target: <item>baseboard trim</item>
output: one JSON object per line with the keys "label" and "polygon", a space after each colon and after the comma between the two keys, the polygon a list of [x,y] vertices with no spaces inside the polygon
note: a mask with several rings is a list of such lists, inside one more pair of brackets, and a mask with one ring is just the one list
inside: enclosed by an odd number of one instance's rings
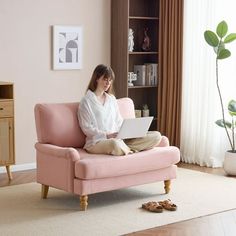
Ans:
{"label": "baseboard trim", "polygon": [[[36,163],[27,163],[27,164],[11,165],[10,168],[11,172],[22,171],[34,169],[36,169]],[[6,173],[6,169],[5,166],[1,166],[0,169],[0,173]]]}

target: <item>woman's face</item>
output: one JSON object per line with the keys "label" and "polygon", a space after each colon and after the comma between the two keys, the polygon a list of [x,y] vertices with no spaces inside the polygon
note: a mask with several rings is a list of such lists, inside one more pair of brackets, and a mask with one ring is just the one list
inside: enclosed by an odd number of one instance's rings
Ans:
{"label": "woman's face", "polygon": [[97,79],[97,89],[101,90],[106,91],[110,88],[112,81],[112,79],[110,78],[104,78],[104,76],[101,76],[101,77]]}

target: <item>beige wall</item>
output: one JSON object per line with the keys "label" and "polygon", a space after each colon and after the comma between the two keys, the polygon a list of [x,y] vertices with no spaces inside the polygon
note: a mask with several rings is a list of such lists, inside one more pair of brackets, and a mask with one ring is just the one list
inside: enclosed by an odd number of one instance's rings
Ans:
{"label": "beige wall", "polygon": [[[32,163],[35,162],[35,155],[34,144],[36,140],[36,136],[33,109],[35,104],[39,102],[70,102],[79,101],[85,92],[86,87],[90,78],[92,71],[97,64],[101,63],[110,64],[110,0],[0,0],[0,81],[9,81],[14,82],[15,96],[15,136],[16,164]],[[79,70],[55,71],[51,70],[51,52],[52,48],[51,39],[51,25],[74,25],[83,27],[83,69]]]}

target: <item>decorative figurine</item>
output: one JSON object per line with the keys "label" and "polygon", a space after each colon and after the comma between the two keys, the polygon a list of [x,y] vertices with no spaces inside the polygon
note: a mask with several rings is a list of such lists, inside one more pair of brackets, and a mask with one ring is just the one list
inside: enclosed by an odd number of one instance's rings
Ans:
{"label": "decorative figurine", "polygon": [[134,74],[134,72],[128,72],[128,85],[129,87],[134,86],[133,81],[136,81],[137,79],[137,74]]}
{"label": "decorative figurine", "polygon": [[142,50],[145,51],[150,51],[151,47],[151,42],[149,37],[147,33],[148,29],[149,28],[144,28],[144,37],[142,45]]}
{"label": "decorative figurine", "polygon": [[129,28],[128,35],[128,51],[131,52],[134,50],[134,34],[133,36],[134,32],[131,28]]}

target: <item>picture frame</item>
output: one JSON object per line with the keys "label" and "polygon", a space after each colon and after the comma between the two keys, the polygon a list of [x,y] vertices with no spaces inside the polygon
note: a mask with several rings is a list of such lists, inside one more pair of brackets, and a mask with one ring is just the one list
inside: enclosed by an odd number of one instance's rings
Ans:
{"label": "picture frame", "polygon": [[82,69],[82,27],[80,26],[62,26],[56,25],[54,26],[53,27],[53,69],[56,70],[63,70]]}

